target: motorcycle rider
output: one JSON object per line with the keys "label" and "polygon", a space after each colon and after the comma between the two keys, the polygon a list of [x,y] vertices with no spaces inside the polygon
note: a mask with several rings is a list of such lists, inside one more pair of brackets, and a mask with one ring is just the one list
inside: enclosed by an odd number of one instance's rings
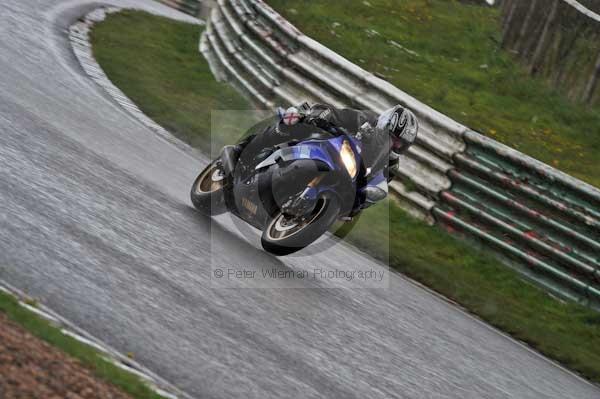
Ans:
{"label": "motorcycle rider", "polygon": [[[399,162],[399,155],[407,151],[416,139],[418,132],[418,120],[412,111],[399,105],[390,108],[379,115],[371,111],[364,111],[348,108],[336,108],[327,104],[312,104],[304,103],[295,107],[291,107],[286,110],[278,109],[279,122],[289,126],[300,122],[312,124],[324,130],[331,131],[339,130],[358,139],[363,143],[361,156],[367,171],[367,184],[361,194],[365,196],[366,202],[365,206],[369,206],[385,198],[388,192],[387,184],[393,177]],[[283,204],[281,208],[284,213],[295,216],[304,216],[313,210],[318,200],[316,188],[308,186],[300,193]],[[249,140],[239,144],[235,151],[239,153]],[[271,134],[284,134],[277,128]]]}

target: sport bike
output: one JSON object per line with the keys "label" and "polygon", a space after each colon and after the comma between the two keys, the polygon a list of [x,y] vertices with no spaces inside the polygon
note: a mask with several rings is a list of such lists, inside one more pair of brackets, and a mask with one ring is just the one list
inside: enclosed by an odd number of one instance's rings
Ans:
{"label": "sport bike", "polygon": [[[276,117],[251,127],[237,146],[225,146],[217,157],[198,175],[191,188],[191,201],[198,210],[207,215],[217,215],[228,211],[262,231],[261,243],[265,250],[276,255],[287,255],[306,247],[330,229],[337,220],[348,222],[355,218],[368,204],[366,197],[367,177],[370,185],[386,183],[384,173],[374,179],[368,176],[370,169],[365,167],[361,158],[362,141],[342,130],[332,129],[326,131],[310,124],[300,122],[294,125],[285,125]],[[286,212],[286,205],[302,194],[308,188],[314,188],[317,192],[315,205],[306,213],[299,215]]]}

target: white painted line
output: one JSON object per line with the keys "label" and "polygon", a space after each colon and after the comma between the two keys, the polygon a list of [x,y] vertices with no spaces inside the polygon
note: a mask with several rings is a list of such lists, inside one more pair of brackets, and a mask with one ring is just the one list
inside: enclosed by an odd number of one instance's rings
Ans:
{"label": "white painted line", "polygon": [[75,339],[80,342],[92,347],[96,349],[104,354],[109,354],[109,352],[106,348],[99,344],[89,339],[69,330],[63,328],[61,331],[62,333]]}
{"label": "white painted line", "polygon": [[[25,308],[31,312],[34,313],[42,318],[47,320],[56,325],[61,325],[60,321],[53,316],[33,306],[21,301],[19,301],[19,305]],[[9,293],[8,291],[5,292]]]}
{"label": "white painted line", "polygon": [[104,361],[105,360],[124,370],[141,378],[149,382],[153,383],[157,382],[154,379],[148,376],[135,368],[129,366],[123,363],[122,361],[113,359],[113,358],[108,357],[104,357]]}

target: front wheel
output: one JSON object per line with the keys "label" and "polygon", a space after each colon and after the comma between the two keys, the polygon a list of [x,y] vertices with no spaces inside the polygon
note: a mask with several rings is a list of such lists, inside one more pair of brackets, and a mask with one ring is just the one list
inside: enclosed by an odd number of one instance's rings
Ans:
{"label": "front wheel", "polygon": [[215,160],[210,164],[201,172],[193,183],[190,195],[194,207],[206,215],[216,215],[224,213],[227,209],[226,208],[224,197],[225,177],[219,160]]}
{"label": "front wheel", "polygon": [[327,231],[336,220],[339,214],[340,208],[339,200],[333,196],[327,196],[319,199],[316,206],[311,214],[300,218],[294,217],[279,213],[269,222],[262,234],[261,242],[264,249],[269,252],[279,256],[287,255],[295,252],[309,245]]}

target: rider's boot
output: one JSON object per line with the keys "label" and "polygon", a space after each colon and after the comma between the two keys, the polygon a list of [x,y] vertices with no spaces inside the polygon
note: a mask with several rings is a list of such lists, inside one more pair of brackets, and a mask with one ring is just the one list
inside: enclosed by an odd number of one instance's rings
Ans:
{"label": "rider's boot", "polygon": [[379,173],[368,181],[366,186],[361,190],[361,194],[364,195],[365,200],[363,208],[366,208],[382,200],[387,196],[388,192],[388,185],[383,172],[379,172]]}

